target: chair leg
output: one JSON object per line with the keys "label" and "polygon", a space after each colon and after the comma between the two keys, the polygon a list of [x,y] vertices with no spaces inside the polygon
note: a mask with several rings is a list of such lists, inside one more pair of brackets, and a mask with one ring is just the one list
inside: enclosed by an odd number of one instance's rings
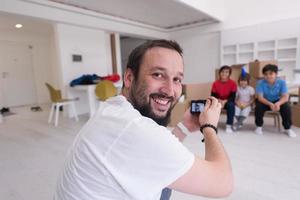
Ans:
{"label": "chair leg", "polygon": [[55,127],[59,126],[58,125],[59,113],[59,109],[62,105],[58,103],[56,105],[55,121]]}
{"label": "chair leg", "polygon": [[50,112],[48,120],[48,123],[51,123],[53,117],[54,107],[55,109],[55,105],[56,104],[52,103]]}
{"label": "chair leg", "polygon": [[72,101],[71,105],[74,116],[75,120],[78,121],[79,121],[77,113],[75,107],[75,103],[73,102]]}
{"label": "chair leg", "polygon": [[278,114],[277,117],[278,130],[280,133],[281,129],[280,116]]}
{"label": "chair leg", "polygon": [[277,127],[277,116],[275,115],[273,116],[274,122],[274,126]]}

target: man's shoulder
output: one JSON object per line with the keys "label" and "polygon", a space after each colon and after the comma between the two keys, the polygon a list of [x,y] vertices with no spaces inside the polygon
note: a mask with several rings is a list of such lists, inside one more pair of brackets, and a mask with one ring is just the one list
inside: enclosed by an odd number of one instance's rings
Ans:
{"label": "man's shoulder", "polygon": [[120,95],[117,96],[113,97],[112,97],[107,100],[101,104],[100,105],[99,112],[98,110],[99,119],[108,117],[112,119],[124,119],[125,121],[129,121],[137,117],[138,117],[142,116],[140,114],[124,96]]}

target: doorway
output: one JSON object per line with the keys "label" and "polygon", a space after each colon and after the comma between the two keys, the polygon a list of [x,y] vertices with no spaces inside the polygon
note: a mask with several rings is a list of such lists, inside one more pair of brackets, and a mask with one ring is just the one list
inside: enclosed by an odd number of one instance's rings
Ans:
{"label": "doorway", "polygon": [[128,36],[121,36],[120,39],[121,56],[122,72],[123,74],[124,72],[127,64],[128,58],[132,50],[136,48],[138,46],[144,43],[149,40],[143,38],[139,38]]}
{"label": "doorway", "polygon": [[32,52],[32,46],[26,44],[10,41],[0,41],[0,107],[8,107],[26,105],[30,105],[36,103],[36,94],[34,73],[33,69]]}

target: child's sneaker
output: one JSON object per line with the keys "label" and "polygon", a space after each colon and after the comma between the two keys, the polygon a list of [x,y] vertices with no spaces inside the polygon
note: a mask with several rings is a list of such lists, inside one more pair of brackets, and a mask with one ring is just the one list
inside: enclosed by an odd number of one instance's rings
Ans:
{"label": "child's sneaker", "polygon": [[258,127],[255,129],[255,133],[258,135],[263,135],[262,127]]}
{"label": "child's sneaker", "polygon": [[236,123],[233,127],[233,130],[236,131],[242,128],[243,126],[243,124]]}
{"label": "child's sneaker", "polygon": [[285,129],[285,133],[290,137],[293,138],[297,136],[295,132],[291,129],[287,129],[286,131]]}
{"label": "child's sneaker", "polygon": [[225,132],[229,134],[232,134],[233,132],[232,126],[230,125],[226,125],[226,129]]}

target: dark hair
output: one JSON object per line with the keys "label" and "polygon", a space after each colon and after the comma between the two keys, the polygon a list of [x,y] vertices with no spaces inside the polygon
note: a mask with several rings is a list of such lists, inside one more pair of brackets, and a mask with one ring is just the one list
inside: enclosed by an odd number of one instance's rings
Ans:
{"label": "dark hair", "polygon": [[165,40],[161,39],[163,40],[150,40],[137,47],[133,50],[129,56],[126,68],[130,68],[133,72],[135,78],[139,77],[138,76],[139,71],[141,63],[142,63],[144,56],[147,51],[148,50],[155,47],[160,47],[169,49],[177,51],[182,57],[182,55],[183,51],[179,44],[175,41],[171,40]]}
{"label": "dark hair", "polygon": [[264,74],[269,71],[271,72],[275,72],[277,75],[278,71],[278,66],[273,64],[268,64],[264,66],[262,70],[263,74]]}
{"label": "dark hair", "polygon": [[229,77],[231,75],[232,71],[231,67],[227,65],[225,65],[221,67],[219,71],[219,76],[220,74],[223,70],[229,70]]}
{"label": "dark hair", "polygon": [[238,83],[241,81],[247,81],[248,85],[250,82],[250,78],[251,78],[249,74],[247,73],[243,75],[241,74],[238,79]]}

